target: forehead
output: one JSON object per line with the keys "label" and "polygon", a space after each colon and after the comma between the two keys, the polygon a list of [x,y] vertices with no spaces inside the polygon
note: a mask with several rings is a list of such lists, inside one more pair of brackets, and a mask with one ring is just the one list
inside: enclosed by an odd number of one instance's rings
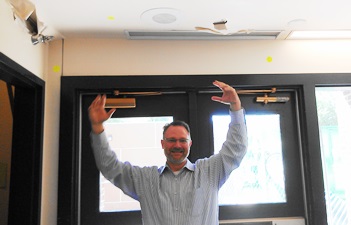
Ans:
{"label": "forehead", "polygon": [[182,126],[170,126],[166,131],[164,135],[164,136],[168,138],[173,137],[183,137],[187,138],[189,134],[187,130]]}

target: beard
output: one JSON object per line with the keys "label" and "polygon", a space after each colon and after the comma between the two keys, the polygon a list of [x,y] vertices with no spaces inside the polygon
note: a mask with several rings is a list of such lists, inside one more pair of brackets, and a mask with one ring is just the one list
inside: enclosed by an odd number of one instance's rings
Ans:
{"label": "beard", "polygon": [[183,148],[172,148],[171,147],[170,152],[175,153],[179,153],[177,152],[181,153],[185,151],[184,150]]}

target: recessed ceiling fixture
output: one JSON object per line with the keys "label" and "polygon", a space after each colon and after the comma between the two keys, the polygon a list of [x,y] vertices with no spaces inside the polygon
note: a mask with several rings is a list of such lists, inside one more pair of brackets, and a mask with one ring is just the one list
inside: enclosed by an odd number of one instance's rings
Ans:
{"label": "recessed ceiling fixture", "polygon": [[291,40],[293,39],[297,40],[310,39],[317,39],[315,40],[322,39],[351,39],[351,30],[333,30],[329,31],[295,31],[291,32],[289,36],[286,38]]}
{"label": "recessed ceiling fixture", "polygon": [[181,13],[179,10],[171,8],[155,8],[147,10],[141,14],[141,20],[145,22],[162,25],[173,24],[177,22],[182,19]]}
{"label": "recessed ceiling fixture", "polygon": [[125,33],[128,39],[135,40],[146,40],[150,39],[155,40],[272,40],[276,39],[280,35],[281,31],[253,31],[249,33],[244,32],[240,32],[226,35],[220,35],[213,33],[209,32],[189,31],[148,31],[136,30],[134,31],[130,30],[126,30]]}

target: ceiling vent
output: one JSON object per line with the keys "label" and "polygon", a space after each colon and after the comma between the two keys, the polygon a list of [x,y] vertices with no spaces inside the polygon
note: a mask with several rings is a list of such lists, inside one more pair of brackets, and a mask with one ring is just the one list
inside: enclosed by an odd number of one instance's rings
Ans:
{"label": "ceiling vent", "polygon": [[276,39],[280,35],[281,31],[253,31],[246,33],[245,32],[241,33],[225,34],[227,35],[218,34],[214,34],[209,32],[193,31],[125,31],[127,38],[133,40],[272,40]]}

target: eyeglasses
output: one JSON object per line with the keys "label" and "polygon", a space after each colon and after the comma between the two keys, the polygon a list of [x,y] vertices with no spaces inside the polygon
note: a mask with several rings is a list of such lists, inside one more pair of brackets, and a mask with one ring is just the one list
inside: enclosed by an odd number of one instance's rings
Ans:
{"label": "eyeglasses", "polygon": [[181,143],[179,144],[185,144],[189,142],[190,140],[191,139],[180,138],[182,139],[168,138],[164,138],[165,141],[169,143],[174,144],[178,141]]}

